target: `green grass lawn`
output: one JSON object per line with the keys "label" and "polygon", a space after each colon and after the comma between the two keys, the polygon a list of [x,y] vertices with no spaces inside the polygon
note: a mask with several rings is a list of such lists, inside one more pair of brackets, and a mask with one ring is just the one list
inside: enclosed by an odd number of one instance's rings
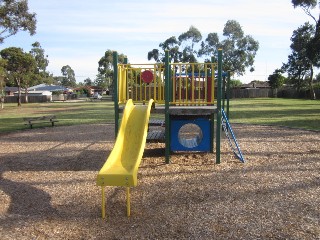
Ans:
{"label": "green grass lawn", "polygon": [[[246,123],[251,124],[260,124],[275,125],[315,130],[320,130],[320,100],[285,99],[265,98],[263,99],[234,99],[230,101],[230,122]],[[63,102],[41,103],[34,103],[24,104],[19,109],[16,104],[5,104],[4,109],[0,110],[0,132],[9,132],[29,128],[24,125],[23,118],[27,117],[48,115],[52,114],[56,115],[58,120],[57,126],[68,125],[103,123],[114,123],[114,115],[113,102],[109,101],[89,102]],[[46,126],[50,126],[48,123]]]}
{"label": "green grass lawn", "polygon": [[[113,102],[109,101],[89,102],[82,101],[84,102],[62,102],[40,103],[36,103],[22,104],[22,107],[17,107],[17,104],[5,104],[4,109],[0,110],[0,132],[9,132],[17,130],[25,129],[29,126],[25,126],[23,120],[24,117],[34,117],[48,115],[55,115],[59,121],[56,125],[58,126],[65,125],[90,124],[97,123],[107,123],[105,122],[114,123],[114,115]],[[41,125],[34,125],[35,128]],[[50,124],[46,124],[45,126],[50,126]]]}
{"label": "green grass lawn", "polygon": [[233,122],[253,124],[262,124],[283,126],[306,129],[313,130],[320,130],[320,100],[285,99],[273,98],[264,98],[262,99],[236,99],[230,100],[230,121]]}

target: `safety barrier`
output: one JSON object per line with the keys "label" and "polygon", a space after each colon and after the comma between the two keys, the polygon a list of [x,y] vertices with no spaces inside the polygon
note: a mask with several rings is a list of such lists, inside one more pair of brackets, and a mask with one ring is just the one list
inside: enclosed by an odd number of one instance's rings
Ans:
{"label": "safety barrier", "polygon": [[[210,105],[214,104],[215,73],[215,63],[170,63],[170,105]],[[153,98],[155,103],[161,104],[165,104],[165,69],[163,64],[118,64],[118,98],[119,104],[125,104],[128,99],[132,99],[136,103],[141,103]]]}
{"label": "safety barrier", "polygon": [[171,104],[178,105],[193,105],[214,104],[214,92],[215,64],[211,63],[171,63],[171,69],[173,73],[171,79],[172,81],[173,95],[171,100]]}
{"label": "safety barrier", "polygon": [[145,102],[153,98],[156,103],[164,103],[164,68],[163,64],[118,64],[118,79],[119,99],[119,103],[124,104],[128,99],[132,99],[135,102]]}

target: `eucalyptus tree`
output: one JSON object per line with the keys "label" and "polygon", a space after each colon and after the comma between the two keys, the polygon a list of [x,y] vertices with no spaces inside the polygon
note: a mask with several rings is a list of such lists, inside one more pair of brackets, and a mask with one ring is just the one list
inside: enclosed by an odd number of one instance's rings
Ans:
{"label": "eucalyptus tree", "polygon": [[1,109],[5,108],[4,107],[4,100],[5,94],[4,90],[5,86],[6,70],[5,70],[7,62],[5,59],[0,58],[0,99]]}
{"label": "eucalyptus tree", "polygon": [[304,25],[300,26],[297,30],[293,31],[291,39],[292,42],[290,46],[292,53],[288,57],[288,62],[284,64],[282,68],[288,73],[288,77],[290,82],[294,84],[299,91],[305,85],[309,85],[310,96],[313,100],[315,98],[315,94],[313,88],[314,68],[314,64],[308,53],[308,47],[315,33],[315,27],[309,23],[305,23]]}
{"label": "eucalyptus tree", "polygon": [[3,43],[4,39],[16,34],[19,31],[28,31],[33,36],[36,32],[36,14],[29,12],[28,4],[28,0],[1,0],[0,3],[0,43]]}
{"label": "eucalyptus tree", "polygon": [[83,81],[85,87],[86,86],[92,86],[93,85],[93,81],[89,78],[87,78]]}
{"label": "eucalyptus tree", "polygon": [[106,81],[106,79],[103,75],[99,74],[97,74],[95,79],[94,81],[94,85],[99,87],[103,89],[108,89],[108,88],[110,84],[110,83]]}
{"label": "eucalyptus tree", "polygon": [[75,73],[73,69],[68,65],[66,65],[61,68],[61,72],[63,77],[62,80],[61,85],[65,86],[74,87],[76,86],[76,82]]}
{"label": "eucalyptus tree", "polygon": [[[109,49],[105,52],[105,53],[103,57],[102,56],[98,62],[98,73],[103,76],[105,76],[105,81],[111,84],[109,85],[112,85],[113,81],[113,71],[114,73],[113,65],[113,51]],[[122,53],[118,55],[118,62],[120,63],[124,63],[126,56]]]}
{"label": "eucalyptus tree", "polygon": [[282,68],[288,75],[288,83],[293,84],[295,88],[296,88],[298,92],[306,85],[304,79],[307,74],[309,70],[309,69],[305,67],[302,57],[296,52],[292,52],[288,57],[288,62],[283,64]]}
{"label": "eucalyptus tree", "polygon": [[308,58],[312,61],[314,66],[320,67],[320,14],[319,12],[317,17],[312,14],[312,10],[314,10],[318,5],[318,9],[320,9],[320,1],[314,0],[292,0],[291,2],[295,8],[298,7],[302,8],[305,13],[315,22],[315,31],[314,35],[310,41],[309,42],[307,48],[307,52]]}
{"label": "eucalyptus tree", "polygon": [[18,106],[21,106],[21,87],[27,86],[30,79],[30,76],[34,71],[36,67],[36,63],[34,58],[33,57],[30,53],[25,53],[21,48],[11,47],[9,48],[3,49],[0,53],[1,57],[7,61],[5,68],[7,76],[13,80],[18,88]]}
{"label": "eucalyptus tree", "polygon": [[269,86],[273,89],[277,90],[278,88],[282,87],[285,82],[286,78],[281,74],[283,73],[282,69],[277,69],[272,73],[274,74],[269,75],[268,80]]}
{"label": "eucalyptus tree", "polygon": [[165,51],[167,50],[169,54],[171,61],[175,62],[179,62],[182,56],[182,54],[179,49],[180,45],[180,43],[175,36],[172,36],[164,41],[164,42],[159,44],[159,47],[163,50],[161,51],[158,49],[154,49],[148,52],[147,58],[150,60],[154,59],[158,63],[166,61],[165,60]]}
{"label": "eucalyptus tree", "polygon": [[239,23],[234,20],[229,20],[225,25],[223,31],[223,39],[220,40],[218,33],[209,33],[204,41],[202,41],[202,35],[200,31],[192,25],[188,31],[179,35],[178,40],[174,35],[158,45],[161,49],[154,49],[148,52],[148,61],[153,59],[157,62],[164,62],[165,49],[169,51],[169,56],[172,62],[198,62],[200,58],[207,62],[211,61],[211,56],[216,58],[219,48],[223,48],[223,56],[224,70],[230,70],[238,75],[243,75],[248,67],[251,67],[250,71],[254,71],[253,65],[256,54],[259,48],[259,43],[251,35],[245,35]]}
{"label": "eucalyptus tree", "polygon": [[33,56],[36,62],[36,69],[34,74],[32,77],[33,81],[34,79],[34,84],[38,84],[43,83],[52,84],[53,82],[53,78],[51,74],[46,70],[49,64],[48,55],[45,54],[45,51],[41,46],[39,42],[34,42],[31,49],[29,53]]}
{"label": "eucalyptus tree", "polygon": [[234,20],[228,20],[224,27],[223,31],[223,35],[224,39],[220,40],[218,33],[209,33],[205,41],[201,43],[201,48],[198,55],[206,57],[216,56],[219,48],[223,49],[223,70],[225,71],[229,70],[234,73],[238,75],[243,75],[246,71],[246,69],[250,67],[250,71],[254,71],[253,65],[256,54],[259,48],[259,42],[254,39],[251,35],[245,35],[240,24]]}
{"label": "eucalyptus tree", "polygon": [[37,69],[39,73],[39,74],[44,76],[47,75],[46,68],[47,68],[49,63],[48,57],[49,56],[45,54],[45,51],[41,46],[39,42],[34,42],[30,51],[30,53],[35,59],[37,65]]}
{"label": "eucalyptus tree", "polygon": [[200,31],[194,26],[190,26],[190,28],[185,32],[179,35],[177,40],[176,36],[172,36],[163,42],[159,44],[160,49],[154,49],[148,52],[148,56],[147,57],[149,61],[153,59],[157,62],[164,62],[165,54],[166,49],[169,53],[169,56],[172,62],[197,62],[197,58],[198,52],[196,45],[202,40],[202,36]]}
{"label": "eucalyptus tree", "polygon": [[199,30],[193,26],[190,26],[189,30],[188,31],[181,34],[178,38],[179,41],[182,47],[182,56],[181,61],[184,62],[197,62],[197,56],[198,52],[195,48],[196,44],[200,42],[202,40],[202,36]]}

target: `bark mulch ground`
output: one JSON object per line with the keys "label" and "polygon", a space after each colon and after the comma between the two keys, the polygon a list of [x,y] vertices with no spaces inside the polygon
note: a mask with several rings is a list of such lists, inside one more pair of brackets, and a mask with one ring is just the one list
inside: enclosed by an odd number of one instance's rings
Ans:
{"label": "bark mulch ground", "polygon": [[164,145],[159,143],[147,144],[138,175],[138,187],[131,189],[131,218],[126,218],[125,189],[118,187],[106,187],[107,215],[105,220],[101,220],[101,189],[95,185],[95,178],[114,145],[114,125],[103,124],[45,128],[28,130],[0,135],[0,239],[189,239],[320,239],[320,132],[316,132],[277,127],[233,124],[234,131],[247,162],[243,164],[235,158],[225,138],[223,138],[221,164],[215,165],[215,155],[207,153],[181,153],[172,155],[170,164],[164,164]]}

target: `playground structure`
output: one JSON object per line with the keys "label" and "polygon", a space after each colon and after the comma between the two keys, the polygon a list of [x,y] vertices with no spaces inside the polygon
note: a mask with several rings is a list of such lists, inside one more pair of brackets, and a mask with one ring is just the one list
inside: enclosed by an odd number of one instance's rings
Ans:
{"label": "playground structure", "polygon": [[[229,100],[227,96],[227,114],[224,113],[222,106],[225,102],[222,96],[222,90],[226,85],[222,86],[223,74],[230,80],[230,73],[226,74],[222,72],[222,50],[218,50],[218,62],[204,63],[170,63],[168,50],[165,56],[165,64],[128,64],[126,59],[124,64],[118,64],[118,55],[114,51],[114,91],[115,129],[116,143],[109,157],[97,176],[97,185],[102,187],[102,217],[105,218],[105,199],[104,186],[127,186],[127,216],[130,216],[130,198],[129,187],[137,185],[137,172],[143,153],[146,140],[150,114],[164,114],[164,134],[160,134],[157,140],[165,142],[165,162],[169,164],[171,152],[179,151],[202,152],[213,152],[214,138],[214,131],[216,133],[215,143],[216,163],[220,164],[220,140],[221,130],[223,126],[227,134],[230,144],[232,136],[239,153],[234,152],[241,162],[245,162],[228,120]],[[119,122],[121,110],[123,114],[120,129]],[[213,130],[216,116],[216,131]],[[217,84],[214,83],[217,78]]]}

